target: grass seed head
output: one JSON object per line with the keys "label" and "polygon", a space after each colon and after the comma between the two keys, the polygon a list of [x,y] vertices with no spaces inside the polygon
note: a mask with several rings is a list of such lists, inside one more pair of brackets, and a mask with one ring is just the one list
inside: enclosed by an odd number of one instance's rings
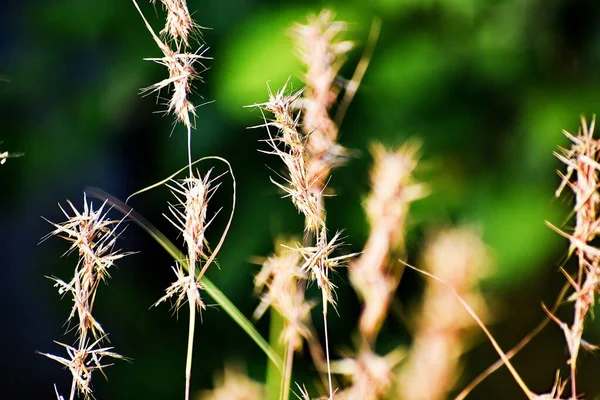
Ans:
{"label": "grass seed head", "polygon": [[354,47],[353,42],[340,39],[339,35],[347,30],[347,23],[334,20],[334,13],[329,10],[324,10],[318,15],[310,15],[306,24],[298,24],[292,29],[291,34],[295,40],[298,51],[299,57],[306,67],[305,81],[307,85],[305,96],[302,101],[302,105],[305,112],[304,118],[305,128],[307,132],[317,131],[322,135],[335,141],[337,134],[337,128],[328,115],[328,111],[337,98],[340,87],[336,83],[337,75],[346,58],[346,54]]}
{"label": "grass seed head", "polygon": [[315,281],[323,293],[325,300],[335,306],[336,304],[334,291],[336,287],[331,281],[329,277],[329,273],[338,267],[342,266],[350,259],[357,254],[351,254],[335,257],[331,257],[332,253],[343,244],[340,240],[341,231],[338,231],[328,242],[326,230],[324,227],[319,233],[315,246],[309,247],[297,248],[297,250],[302,256],[304,261],[301,267],[301,271],[309,276],[310,280]]}
{"label": "grass seed head", "polygon": [[346,58],[346,53],[353,48],[353,42],[340,39],[340,34],[347,30],[347,23],[334,20],[334,14],[328,10],[324,10],[318,15],[310,15],[306,24],[298,24],[291,30],[291,34],[295,41],[299,57],[305,66],[307,71],[304,77],[306,88],[303,96],[297,104],[303,111],[302,116],[302,128],[307,137],[307,151],[311,161],[308,171],[309,178],[320,176],[322,180],[319,185],[324,186],[330,169],[344,163],[348,155],[347,150],[335,142],[338,136],[338,127],[330,116],[330,110],[338,96],[341,86],[337,75]]}
{"label": "grass seed head", "polygon": [[404,238],[409,208],[412,202],[426,195],[427,191],[422,184],[416,183],[413,176],[418,160],[417,154],[419,146],[415,143],[408,143],[393,151],[388,150],[379,144],[373,144],[372,149],[374,164],[371,173],[371,191],[364,205],[371,228],[368,240],[360,257],[350,264],[350,278],[353,286],[364,303],[364,308],[360,318],[360,331],[368,341],[373,342],[377,335],[387,315],[390,303],[398,285],[402,268],[393,260],[394,256],[404,253]]}
{"label": "grass seed head", "polygon": [[[164,36],[169,35],[178,48],[182,47],[182,44],[189,48],[189,36],[198,31],[198,27],[192,19],[185,0],[160,0],[167,13],[166,22],[165,26],[159,33]],[[154,4],[157,0],[152,0]]]}
{"label": "grass seed head", "polygon": [[[142,18],[149,32],[164,55],[160,58],[147,58],[146,60],[153,61],[166,67],[169,73],[169,77],[142,90],[142,94],[158,92],[165,88],[170,88],[171,96],[167,103],[166,113],[171,113],[190,130],[193,124],[192,120],[196,113],[194,105],[190,102],[189,97],[192,92],[192,80],[201,80],[200,74],[207,69],[202,63],[202,59],[209,59],[203,55],[207,49],[200,48],[196,53],[181,51],[180,41],[184,41],[183,36],[176,36],[175,41],[178,47],[174,50],[164,41],[157,36],[143,14],[136,1],[132,0]],[[180,20],[184,15],[189,14],[185,1],[179,0],[161,0],[167,9],[169,16],[174,15],[173,20]],[[170,31],[169,19],[165,28]],[[182,34],[183,29],[180,25],[181,33],[174,32],[178,35]],[[201,66],[200,71],[195,65]],[[188,36],[184,36],[186,41]]]}
{"label": "grass seed head", "polygon": [[301,273],[300,267],[302,260],[301,254],[293,249],[284,241],[276,244],[276,254],[270,257],[263,263],[261,271],[255,276],[255,286],[257,293],[262,293],[260,297],[261,301],[254,313],[254,319],[260,318],[269,307],[273,307],[285,320],[285,325],[281,335],[282,343],[291,344],[294,350],[301,350],[303,340],[311,337],[310,330],[307,325],[310,315],[310,311],[313,305],[305,300],[303,291],[299,285],[301,280],[305,278]]}
{"label": "grass seed head", "polygon": [[171,190],[176,200],[174,204],[169,205],[170,216],[169,221],[182,233],[186,246],[191,269],[195,268],[195,263],[205,257],[205,231],[210,223],[207,219],[208,204],[211,197],[218,188],[218,185],[211,185],[215,182],[210,179],[211,170],[202,178],[198,170],[195,175],[186,178],[181,182],[172,179],[168,186]]}
{"label": "grass seed head", "polygon": [[595,116],[589,125],[582,115],[581,120],[581,128],[577,136],[564,131],[565,136],[573,143],[569,149],[562,148],[554,155],[566,165],[566,173],[559,172],[562,181],[556,192],[557,198],[567,186],[575,196],[575,204],[572,211],[575,216],[575,226],[572,233],[565,232],[560,229],[550,225],[555,230],[570,241],[569,256],[573,252],[577,254],[579,265],[577,274],[573,277],[565,272],[565,276],[575,291],[569,298],[574,302],[574,314],[573,321],[570,325],[561,321],[551,313],[548,314],[563,330],[570,355],[569,363],[571,371],[571,391],[574,397],[577,393],[576,382],[577,360],[580,348],[585,347],[582,338],[585,321],[595,303],[596,294],[600,292],[600,251],[591,244],[600,231],[600,219],[598,215],[600,204],[599,182],[600,164],[600,140],[594,138]]}
{"label": "grass seed head", "polygon": [[381,144],[374,144],[371,148],[374,160],[374,166],[371,171],[371,192],[366,200],[365,207],[371,228],[384,228],[389,237],[387,241],[391,249],[403,246],[406,217],[411,203],[427,195],[427,188],[423,185],[414,181],[414,171],[418,163],[419,143],[410,142],[393,151],[386,150]]}
{"label": "grass seed head", "polygon": [[52,278],[61,295],[68,293],[73,295],[74,305],[69,320],[78,315],[78,325],[79,335],[84,338],[90,329],[95,339],[105,334],[100,324],[93,318],[92,313],[96,292],[100,282],[110,277],[109,270],[117,260],[130,254],[115,249],[116,241],[121,232],[120,227],[122,220],[118,221],[109,219],[106,214],[106,203],[96,210],[92,203],[88,203],[84,195],[84,203],[83,212],[79,212],[75,206],[69,201],[70,212],[59,206],[68,220],[62,223],[49,222],[56,228],[48,236],[59,236],[72,244],[66,254],[77,251],[79,260],[75,268],[73,278],[68,282],[56,278]]}
{"label": "grass seed head", "polygon": [[73,380],[79,393],[86,399],[93,397],[93,391],[91,385],[92,373],[97,370],[104,374],[103,369],[114,364],[110,363],[102,363],[103,358],[122,359],[126,358],[112,351],[113,347],[100,347],[99,344],[102,338],[99,339],[91,343],[87,343],[83,346],[78,348],[57,342],[56,343],[65,348],[68,357],[62,357],[47,353],[39,353],[59,363],[68,368],[72,375]]}
{"label": "grass seed head", "polygon": [[319,176],[309,176],[308,171],[310,163],[305,145],[305,138],[297,131],[298,121],[298,115],[294,116],[294,105],[300,96],[301,92],[286,94],[287,83],[282,89],[275,94],[269,91],[269,102],[255,105],[266,111],[272,113],[274,117],[271,121],[264,121],[268,131],[270,126],[277,128],[277,135],[273,137],[269,131],[269,137],[266,141],[271,150],[266,152],[279,156],[286,166],[287,172],[283,183],[272,180],[274,184],[284,191],[286,197],[290,197],[297,210],[305,216],[307,231],[316,232],[324,226],[323,214],[319,199],[321,193],[318,184]]}

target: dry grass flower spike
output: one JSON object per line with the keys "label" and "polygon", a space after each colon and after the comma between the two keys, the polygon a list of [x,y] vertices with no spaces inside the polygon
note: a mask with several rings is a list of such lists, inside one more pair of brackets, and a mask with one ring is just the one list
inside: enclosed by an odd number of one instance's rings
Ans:
{"label": "dry grass flower spike", "polygon": [[107,335],[103,328],[93,315],[93,308],[99,284],[110,277],[109,270],[116,261],[129,254],[115,249],[116,241],[121,232],[120,228],[122,220],[118,221],[109,219],[106,215],[106,203],[96,210],[84,195],[84,205],[83,212],[79,212],[72,202],[67,202],[71,210],[67,211],[61,206],[61,210],[67,218],[67,222],[59,223],[49,222],[56,228],[47,237],[58,236],[70,242],[71,246],[65,254],[77,252],[79,260],[75,268],[73,278],[68,282],[55,277],[51,278],[55,283],[60,295],[71,294],[74,304],[67,322],[75,321],[77,336],[77,347],[56,342],[67,350],[67,358],[47,353],[42,354],[62,364],[69,369],[72,375],[72,385],[69,399],[74,399],[77,391],[85,398],[92,396],[91,379],[93,371],[98,370],[103,373],[102,369],[110,365],[102,362],[102,358],[124,358],[113,351],[111,347],[102,346],[103,341],[107,341]]}
{"label": "dry grass flower spike", "polygon": [[568,167],[565,174],[558,172],[563,180],[556,192],[557,198],[567,186],[575,195],[575,204],[573,208],[575,217],[575,226],[572,233],[567,233],[552,225],[547,224],[563,236],[570,240],[570,246],[569,255],[575,253],[578,261],[578,271],[574,277],[563,270],[574,291],[570,298],[574,305],[574,313],[573,320],[570,325],[561,321],[555,316],[550,314],[554,321],[562,328],[570,355],[569,362],[571,374],[571,394],[574,399],[577,395],[576,374],[578,354],[584,343],[582,339],[585,321],[592,308],[596,304],[595,295],[599,292],[600,272],[600,250],[590,244],[600,231],[600,218],[598,214],[600,203],[600,194],[598,190],[600,183],[599,175],[600,171],[600,140],[593,137],[595,125],[595,116],[589,126],[582,115],[581,120],[581,129],[577,137],[563,130],[564,135],[573,143],[570,149],[562,148],[554,155]]}
{"label": "dry grass flower spike", "polygon": [[[168,21],[165,29],[170,33],[174,34],[173,39],[176,45],[175,51],[170,47],[168,43],[160,39],[144,16],[136,1],[132,0],[152,37],[163,54],[162,58],[149,58],[145,59],[168,67],[169,77],[142,90],[142,93],[160,92],[163,88],[170,88],[171,96],[167,103],[166,113],[172,113],[186,127],[188,135],[188,162],[190,166],[190,176],[192,175],[191,166],[191,132],[193,125],[193,119],[196,115],[195,107],[189,99],[192,92],[192,81],[201,79],[199,75],[207,69],[200,60],[209,59],[203,54],[209,49],[201,47],[194,53],[183,51],[181,43],[187,44],[188,33],[194,26],[186,22],[189,15],[185,1],[162,0],[168,11]],[[176,29],[175,25],[176,21],[181,23]],[[197,69],[196,65],[200,66],[201,70]]]}

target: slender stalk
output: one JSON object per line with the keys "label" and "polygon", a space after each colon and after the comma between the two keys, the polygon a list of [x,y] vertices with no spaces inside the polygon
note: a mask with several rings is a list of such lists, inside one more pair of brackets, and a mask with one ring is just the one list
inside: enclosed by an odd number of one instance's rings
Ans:
{"label": "slender stalk", "polygon": [[291,383],[293,364],[294,354],[294,349],[292,345],[288,343],[286,353],[284,357],[284,370],[282,374],[281,390],[280,397],[281,400],[289,400],[290,389]]}
{"label": "slender stalk", "polygon": [[196,306],[195,302],[191,301],[192,299],[189,299],[190,301],[188,301],[189,305],[190,316],[189,323],[188,340],[188,344],[185,375],[186,381],[185,399],[189,400],[190,396],[190,390],[191,370],[192,366],[193,344],[194,334],[195,328]]}
{"label": "slender stalk", "polygon": [[192,168],[192,162],[191,143],[191,128],[188,124],[187,129],[187,138],[188,144],[187,142],[188,152],[188,159],[189,175],[191,179],[193,175]]}
{"label": "slender stalk", "polygon": [[332,381],[330,360],[329,349],[328,332],[327,315],[327,307],[328,301],[326,295],[324,291],[322,291],[323,313],[324,328],[325,340],[325,347],[327,368],[328,382],[329,396],[329,400],[333,400],[333,390]]}

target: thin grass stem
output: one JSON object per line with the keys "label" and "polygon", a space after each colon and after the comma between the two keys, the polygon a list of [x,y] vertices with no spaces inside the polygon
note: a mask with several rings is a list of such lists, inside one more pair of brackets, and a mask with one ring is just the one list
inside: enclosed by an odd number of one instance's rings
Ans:
{"label": "thin grass stem", "polygon": [[190,315],[189,323],[188,340],[188,344],[185,375],[186,381],[185,399],[188,400],[190,399],[190,388],[191,374],[192,362],[194,338],[195,325],[196,311],[196,303],[188,299]]}
{"label": "thin grass stem", "polygon": [[328,300],[326,295],[324,291],[322,291],[323,313],[324,328],[325,342],[326,362],[327,366],[328,386],[329,392],[329,400],[333,400],[333,389],[331,371],[331,367],[329,349],[328,331],[327,316],[327,308]]}
{"label": "thin grass stem", "polygon": [[286,353],[284,356],[284,370],[282,374],[281,390],[280,397],[281,400],[289,400],[291,382],[293,365],[294,353],[294,348],[292,344],[288,342]]}

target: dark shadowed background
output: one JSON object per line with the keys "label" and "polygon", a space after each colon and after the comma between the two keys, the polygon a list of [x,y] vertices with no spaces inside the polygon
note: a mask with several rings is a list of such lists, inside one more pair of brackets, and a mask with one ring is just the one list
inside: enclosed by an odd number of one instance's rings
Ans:
{"label": "dark shadowed background", "polygon": [[[218,258],[221,269],[212,268],[208,275],[248,317],[259,302],[252,294],[252,278],[257,269],[249,259],[270,253],[277,235],[302,232],[302,219],[267,179],[282,167],[279,160],[257,152],[265,131],[245,129],[262,121],[257,111],[243,106],[267,100],[266,81],[276,90],[291,76],[295,88],[300,88],[301,67],[295,59],[287,27],[326,6],[351,23],[349,37],[359,42],[342,74],[350,78],[366,41],[373,16],[381,17],[383,26],[371,66],[341,128],[340,144],[359,151],[348,165],[335,171],[330,185],[338,195],[326,201],[330,229],[345,229],[349,251],[359,251],[369,231],[360,203],[368,191],[369,145],[375,140],[394,147],[413,137],[422,140],[422,163],[417,176],[431,186],[432,195],[414,205],[408,240],[411,261],[417,261],[424,234],[437,226],[466,221],[479,223],[496,259],[495,274],[484,284],[495,317],[490,326],[502,346],[510,348],[542,319],[541,302],[551,304],[565,280],[557,269],[566,252],[566,242],[543,224],[545,220],[561,225],[568,214],[571,198],[554,199],[559,164],[552,155],[557,145],[567,145],[560,129],[577,131],[579,115],[600,112],[600,3],[594,1],[350,0],[336,2],[244,0],[210,1],[187,0],[197,22],[202,25],[210,59],[203,83],[197,82],[195,102],[214,101],[198,109],[197,128],[193,138],[194,157],[218,155],[231,161],[238,183],[238,206],[232,228]],[[138,90],[166,77],[164,68],[142,59],[161,55],[131,2],[123,0],[5,1],[0,7],[0,74],[11,81],[0,85],[0,150],[26,153],[0,167],[0,341],[2,348],[1,396],[8,398],[52,398],[54,382],[67,394],[71,376],[56,363],[34,352],[60,352],[52,340],[62,340],[71,300],[61,299],[46,275],[67,279],[77,259],[61,256],[68,244],[56,238],[38,243],[52,228],[41,216],[57,222],[64,220],[57,205],[68,199],[81,206],[85,186],[97,186],[124,200],[132,192],[162,179],[186,164],[186,136],[180,125],[172,131],[173,118],[157,114],[156,97],[138,97]],[[117,351],[133,359],[132,363],[120,362],[106,370],[108,382],[98,374],[93,382],[98,399],[167,399],[183,397],[187,315],[173,316],[167,306],[149,309],[172,280],[171,258],[137,226],[131,224],[122,237],[121,248],[140,252],[119,262],[107,287],[99,289],[96,312]],[[255,379],[264,380],[265,357],[244,332],[216,307],[210,307],[197,328],[192,387],[198,390],[208,388],[225,360],[240,360]],[[551,324],[514,362],[533,391],[548,391],[556,368],[565,366],[566,350],[560,329]],[[342,270],[337,278],[339,314],[330,316],[331,343],[336,351],[351,348],[359,305]],[[175,241],[181,239],[161,214],[167,210],[168,191],[163,187],[139,196],[130,203]],[[525,398],[507,372],[502,370],[485,381],[472,395],[473,399]],[[498,357],[482,336],[465,356],[466,365],[460,385],[465,384]],[[591,399],[599,393],[600,359],[582,353],[579,386]],[[382,349],[410,341],[410,329],[403,322],[391,317],[380,339]],[[409,313],[424,287],[421,278],[407,272],[397,294]],[[230,185],[226,178],[212,205],[225,207],[209,235],[218,239],[230,202]],[[157,31],[163,26],[163,13],[141,0],[143,10]],[[296,381],[310,381],[315,375],[306,359],[298,363]],[[600,325],[592,320],[584,337],[595,344],[600,340]],[[266,337],[267,320],[257,323]],[[208,162],[200,168],[223,166]],[[567,306],[559,316],[569,318]]]}

